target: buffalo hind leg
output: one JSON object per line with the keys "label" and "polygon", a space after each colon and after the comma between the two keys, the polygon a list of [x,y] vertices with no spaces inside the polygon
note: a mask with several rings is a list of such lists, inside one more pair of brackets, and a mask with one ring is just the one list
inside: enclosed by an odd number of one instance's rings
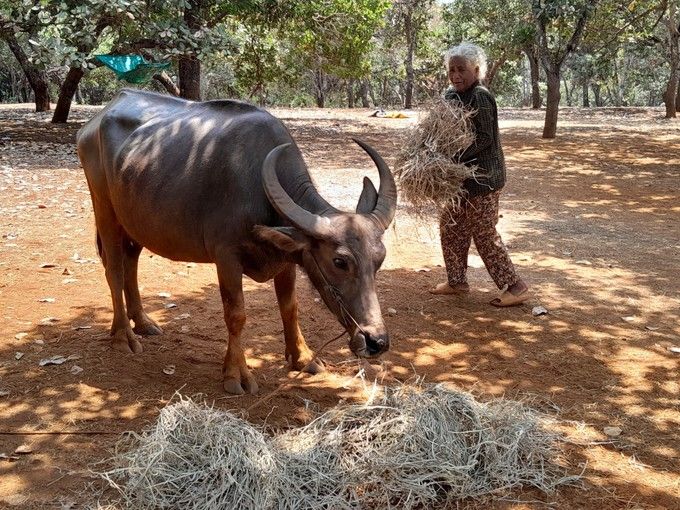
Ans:
{"label": "buffalo hind leg", "polygon": [[253,394],[258,392],[258,385],[247,366],[245,355],[241,346],[241,336],[246,317],[245,316],[244,301],[242,285],[242,274],[237,263],[220,263],[217,268],[221,297],[223,305],[225,322],[229,333],[228,343],[223,366],[223,386],[225,391],[232,394],[242,394],[246,392]]}
{"label": "buffalo hind leg", "polygon": [[95,214],[97,226],[98,246],[105,269],[105,274],[111,293],[113,309],[113,319],[111,328],[112,348],[124,352],[140,353],[143,349],[138,336],[133,332],[126,311],[123,295],[125,281],[124,272],[124,254],[122,228],[117,222],[113,211],[107,207],[99,207],[95,206]]}
{"label": "buffalo hind leg", "polygon": [[138,262],[140,254],[142,250],[142,246],[127,237],[124,242],[124,257],[123,261],[124,273],[124,287],[125,299],[127,307],[127,315],[134,323],[133,331],[140,335],[158,335],[162,334],[162,329],[144,312],[139,291],[138,280]]}
{"label": "buffalo hind leg", "polygon": [[309,348],[299,327],[298,316],[298,305],[295,291],[296,273],[296,266],[292,264],[274,277],[274,285],[284,329],[285,346],[285,357],[290,363],[291,370],[303,370],[309,373],[315,374],[324,371],[323,365],[319,360],[315,361],[313,353]]}

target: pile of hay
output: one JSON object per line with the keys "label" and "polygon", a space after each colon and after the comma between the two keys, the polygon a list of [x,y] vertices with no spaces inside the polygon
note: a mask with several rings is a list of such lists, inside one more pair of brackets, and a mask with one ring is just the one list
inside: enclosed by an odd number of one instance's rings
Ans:
{"label": "pile of hay", "polygon": [[432,101],[428,107],[426,116],[413,128],[407,132],[395,165],[395,176],[399,183],[402,197],[413,204],[416,212],[426,212],[433,207],[440,209],[458,206],[463,197],[462,183],[465,179],[480,175],[477,167],[464,165],[456,162],[455,157],[474,142],[474,134],[471,123],[472,110],[466,108],[459,102],[439,98]]}
{"label": "pile of hay", "polygon": [[342,405],[325,412],[304,427],[270,436],[229,412],[219,411],[184,397],[163,409],[156,424],[141,435],[131,435],[119,445],[114,468],[100,474],[122,495],[122,503],[129,508],[238,509],[399,508],[432,508],[464,499],[506,495],[515,487],[534,487],[549,494],[559,485],[574,482],[578,477],[568,476],[557,461],[559,436],[546,430],[542,417],[522,404],[502,399],[482,404],[466,393],[451,391],[439,385],[422,388],[410,386],[386,389],[378,401],[363,405]]}

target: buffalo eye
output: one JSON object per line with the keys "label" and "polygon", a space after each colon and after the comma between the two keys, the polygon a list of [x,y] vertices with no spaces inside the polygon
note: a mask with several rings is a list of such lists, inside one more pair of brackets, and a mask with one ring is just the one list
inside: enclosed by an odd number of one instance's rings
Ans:
{"label": "buffalo eye", "polygon": [[342,258],[336,257],[337,258],[333,258],[333,262],[336,268],[340,269],[345,271],[348,270],[348,264],[346,260]]}

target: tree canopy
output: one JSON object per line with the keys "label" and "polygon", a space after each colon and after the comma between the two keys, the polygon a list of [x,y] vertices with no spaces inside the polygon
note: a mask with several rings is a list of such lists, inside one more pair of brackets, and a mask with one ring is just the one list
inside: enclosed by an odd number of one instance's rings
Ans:
{"label": "tree canopy", "polygon": [[232,96],[271,105],[353,106],[358,99],[365,107],[415,107],[442,93],[447,84],[442,56],[448,47],[466,39],[482,46],[488,54],[487,82],[501,105],[546,107],[545,137],[556,136],[558,108],[568,105],[594,106],[666,105],[666,117],[675,117],[678,106],[679,16],[676,0],[456,0],[448,2],[425,0],[0,0],[0,101],[34,101],[39,112],[50,108],[50,99],[58,98],[53,120],[66,121],[71,100],[94,103],[107,101],[121,85],[94,57],[99,54],[142,54],[149,61],[168,62],[172,65],[143,86],[194,99]]}

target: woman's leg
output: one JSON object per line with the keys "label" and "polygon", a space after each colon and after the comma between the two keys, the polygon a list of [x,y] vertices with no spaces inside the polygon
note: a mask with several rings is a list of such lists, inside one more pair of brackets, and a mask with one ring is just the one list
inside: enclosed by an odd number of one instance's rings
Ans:
{"label": "woman's leg", "polygon": [[466,277],[468,253],[471,244],[472,234],[470,228],[470,223],[467,212],[468,205],[465,201],[459,208],[454,209],[449,207],[444,210],[440,218],[440,237],[447,276],[447,282],[442,282],[429,291],[436,294],[452,294],[469,292],[469,288]]}
{"label": "woman's leg", "polygon": [[496,286],[501,290],[506,286],[513,295],[523,294],[528,288],[517,273],[506,248],[496,228],[498,215],[500,190],[489,194],[471,198],[469,208],[474,207],[475,224],[472,233],[476,248]]}

